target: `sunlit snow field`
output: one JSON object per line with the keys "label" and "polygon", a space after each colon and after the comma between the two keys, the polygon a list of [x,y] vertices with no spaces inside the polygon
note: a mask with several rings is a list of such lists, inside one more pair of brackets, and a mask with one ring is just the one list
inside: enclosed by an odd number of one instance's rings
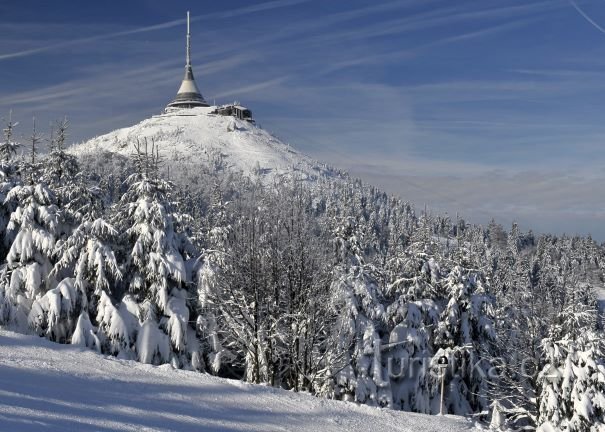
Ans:
{"label": "sunlit snow field", "polygon": [[384,410],[342,402],[316,398],[312,396],[218,378],[203,374],[173,369],[168,365],[157,367],[103,356],[82,348],[56,344],[40,338],[0,330],[0,431],[48,431],[52,430],[139,431],[173,430],[184,431],[403,431],[446,431],[451,432],[471,430],[473,426],[467,419],[451,416],[439,417]]}

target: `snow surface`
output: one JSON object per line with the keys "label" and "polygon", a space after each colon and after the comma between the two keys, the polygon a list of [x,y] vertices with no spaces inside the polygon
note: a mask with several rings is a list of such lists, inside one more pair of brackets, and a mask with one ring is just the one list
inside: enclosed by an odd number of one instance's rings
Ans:
{"label": "snow surface", "polygon": [[130,156],[134,151],[134,145],[138,140],[143,143],[146,137],[149,147],[152,141],[159,146],[160,155],[180,172],[187,171],[189,166],[192,170],[200,163],[215,164],[219,161],[225,164],[226,168],[247,173],[258,173],[270,176],[299,172],[303,178],[313,179],[322,176],[334,176],[334,171],[322,164],[300,153],[262,129],[246,121],[234,117],[210,114],[217,107],[198,107],[189,109],[182,109],[149,118],[134,126],[117,130],[74,146],[69,151],[80,157],[90,157],[106,152]]}
{"label": "snow surface", "polygon": [[167,365],[157,367],[100,355],[84,348],[53,343],[41,338],[0,330],[0,430],[38,431],[59,430],[136,431],[176,430],[181,431],[383,431],[444,431],[453,432],[473,430],[472,422],[463,418],[452,416],[431,416],[378,409],[349,403],[317,398],[309,395],[229,380],[189,371],[175,370]]}

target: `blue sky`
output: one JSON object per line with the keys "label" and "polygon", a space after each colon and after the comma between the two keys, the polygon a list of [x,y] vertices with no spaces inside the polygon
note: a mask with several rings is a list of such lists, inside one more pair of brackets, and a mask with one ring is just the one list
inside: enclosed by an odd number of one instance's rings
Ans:
{"label": "blue sky", "polygon": [[365,1],[276,0],[272,1],[153,1],[53,2],[49,1],[0,2],[0,115],[6,117],[11,107],[23,135],[27,135],[33,114],[42,126],[65,115],[72,120],[71,140],[78,141],[132,124],[159,112],[174,95],[182,78],[184,58],[184,17],[187,9],[192,13],[192,59],[198,84],[207,100],[221,102],[240,101],[252,109],[260,125],[311,156],[349,170],[353,174],[437,212],[459,213],[468,221],[484,223],[493,217],[507,227],[515,219],[525,230],[590,234],[605,241],[605,1],[449,1],[445,0]]}

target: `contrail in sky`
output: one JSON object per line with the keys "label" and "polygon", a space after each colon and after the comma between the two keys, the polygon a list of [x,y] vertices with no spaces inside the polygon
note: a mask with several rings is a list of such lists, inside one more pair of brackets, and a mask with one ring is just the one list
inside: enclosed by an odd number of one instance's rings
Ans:
{"label": "contrail in sky", "polygon": [[602,27],[593,20],[572,0],[570,0],[570,4],[574,7],[579,14],[594,27],[602,33],[605,33],[605,28]]}
{"label": "contrail in sky", "polygon": [[[0,54],[0,61],[15,58],[28,56],[61,48],[102,40],[165,29],[181,25],[186,22],[185,18],[134,29],[88,37],[44,46],[5,54]],[[310,1],[308,0],[274,0],[251,6],[245,7],[231,11],[224,12],[220,12],[192,17],[190,21],[197,21],[207,19],[226,18],[245,15],[263,11],[281,8],[291,6]]]}
{"label": "contrail in sky", "polygon": [[22,51],[4,54],[0,55],[0,60],[4,60],[13,58],[22,57],[66,47],[107,39],[134,34],[153,31],[172,27],[183,24],[186,20],[181,19],[155,25],[143,27],[131,30],[124,31],[95,36],[58,43]]}

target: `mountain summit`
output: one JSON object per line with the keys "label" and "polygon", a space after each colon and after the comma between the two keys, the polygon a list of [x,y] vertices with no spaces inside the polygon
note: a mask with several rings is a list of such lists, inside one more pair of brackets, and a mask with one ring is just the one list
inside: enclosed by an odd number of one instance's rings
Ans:
{"label": "mountain summit", "polygon": [[322,176],[332,176],[336,172],[294,150],[257,126],[250,110],[237,104],[211,107],[204,99],[196,84],[191,63],[190,46],[190,15],[187,11],[186,61],[184,78],[175,98],[164,110],[163,114],[155,116],[129,128],[123,128],[72,147],[72,152],[95,166],[112,154],[126,156],[132,155],[136,144],[141,148],[154,148],[172,174],[171,178],[189,184],[201,164],[208,164],[212,170],[230,170],[248,175],[253,174],[270,178],[287,174],[295,174],[307,180],[312,180]]}
{"label": "mountain summit", "polygon": [[247,175],[258,174],[268,178],[285,175],[296,174],[307,180],[313,180],[323,176],[336,176],[337,172],[299,152],[249,121],[232,116],[219,115],[216,107],[196,107],[185,109],[181,109],[154,116],[133,126],[117,130],[76,145],[70,149],[72,153],[84,159],[96,159],[108,154],[131,156],[134,152],[134,145],[138,142],[157,146],[161,158],[170,170],[172,179],[176,175],[180,176],[186,181],[188,175],[195,172],[203,163],[219,170],[229,170]]}

